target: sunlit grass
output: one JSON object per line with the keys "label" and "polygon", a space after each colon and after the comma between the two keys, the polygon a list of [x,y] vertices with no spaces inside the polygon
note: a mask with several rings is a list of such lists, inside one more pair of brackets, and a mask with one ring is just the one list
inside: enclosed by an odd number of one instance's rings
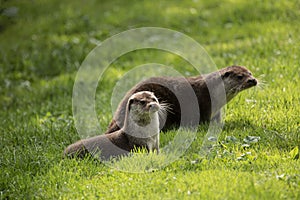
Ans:
{"label": "sunlit grass", "polygon": [[[77,199],[81,198],[94,199],[143,199],[181,199],[189,197],[196,199],[300,199],[300,165],[299,161],[300,127],[300,90],[299,45],[300,9],[298,1],[196,1],[135,1],[129,2],[118,0],[113,2],[109,1],[47,1],[31,2],[14,0],[1,2],[0,37],[0,131],[0,198],[23,199],[41,198],[46,199]],[[160,26],[183,32],[196,40],[203,46],[219,68],[229,65],[236,64],[247,66],[257,78],[264,75],[261,79],[265,82],[263,89],[253,88],[241,93],[227,105],[224,128],[216,144],[208,148],[208,155],[201,154],[203,140],[207,130],[206,126],[200,126],[189,148],[176,160],[167,165],[163,165],[175,151],[168,155],[163,152],[159,155],[140,152],[130,157],[123,158],[110,166],[93,159],[76,160],[62,159],[63,148],[81,138],[76,131],[72,114],[72,92],[76,73],[85,57],[97,44],[115,34],[125,30],[145,26]],[[129,53],[117,59],[105,73],[103,78],[99,83],[96,96],[98,120],[103,130],[110,123],[112,112],[110,102],[113,89],[117,82],[129,69],[147,63],[158,63],[173,67],[183,75],[196,75],[196,71],[191,65],[176,55],[156,50],[147,49]],[[161,147],[168,145],[176,135],[176,130],[161,134]],[[18,7],[18,12],[9,17],[3,14],[3,9]],[[249,136],[260,137],[256,142],[249,142]],[[135,170],[142,173],[129,173]]]}

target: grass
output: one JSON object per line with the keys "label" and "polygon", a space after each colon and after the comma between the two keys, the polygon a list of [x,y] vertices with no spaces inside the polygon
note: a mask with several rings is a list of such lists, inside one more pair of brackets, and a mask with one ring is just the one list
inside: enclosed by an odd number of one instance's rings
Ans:
{"label": "grass", "polygon": [[[189,197],[197,199],[300,199],[300,163],[296,148],[300,143],[300,78],[300,47],[300,9],[298,1],[196,1],[130,1],[90,1],[83,3],[79,1],[13,1],[0,2],[0,66],[0,128],[1,132],[0,143],[0,199],[31,199],[35,198],[50,199],[77,199],[81,198],[94,199],[126,199],[141,198],[184,199]],[[141,163],[140,167],[148,173],[131,173],[119,171],[89,158],[81,161],[60,159],[63,149],[69,144],[79,139],[74,124],[72,113],[72,89],[77,71],[84,58],[98,43],[115,34],[125,30],[145,26],[158,26],[173,29],[189,35],[203,46],[219,68],[234,64],[246,65],[257,77],[264,75],[263,79],[266,84],[264,89],[250,89],[238,95],[227,107],[225,125],[218,142],[207,157],[202,157],[199,153],[205,132],[205,127],[200,127],[195,139],[188,150],[176,161],[158,170],[147,169],[140,160],[161,159],[154,155],[129,158],[120,161],[119,166],[124,162],[135,164]],[[99,84],[96,97],[99,122],[104,130],[111,118],[110,100],[114,84],[132,67],[151,62],[160,63],[171,66],[183,73],[195,74],[191,65],[177,56],[164,52],[148,49],[129,53],[121,57],[113,63]],[[259,136],[260,140],[246,148],[243,139],[249,136]],[[166,144],[175,133],[171,132],[162,134],[162,145]],[[226,136],[235,136],[237,142],[226,142]],[[6,10],[13,7],[18,8],[17,12]]]}

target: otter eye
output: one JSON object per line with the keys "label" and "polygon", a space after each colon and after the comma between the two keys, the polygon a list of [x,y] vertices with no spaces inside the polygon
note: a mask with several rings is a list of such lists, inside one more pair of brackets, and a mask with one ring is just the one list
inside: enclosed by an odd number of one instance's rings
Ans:
{"label": "otter eye", "polygon": [[156,102],[158,101],[154,98],[151,98],[152,101]]}
{"label": "otter eye", "polygon": [[146,105],[146,101],[142,100],[138,102],[143,106]]}
{"label": "otter eye", "polygon": [[243,75],[239,75],[236,77],[240,80],[244,79],[243,78]]}
{"label": "otter eye", "polygon": [[232,73],[228,71],[227,72],[226,71],[224,75],[225,79],[227,77],[230,77],[228,76]]}

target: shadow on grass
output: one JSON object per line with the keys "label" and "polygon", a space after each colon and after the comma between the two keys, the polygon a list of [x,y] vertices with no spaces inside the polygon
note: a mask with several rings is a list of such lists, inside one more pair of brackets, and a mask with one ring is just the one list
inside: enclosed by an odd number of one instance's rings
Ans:
{"label": "shadow on grass", "polygon": [[253,122],[249,120],[241,119],[235,119],[237,120],[226,121],[223,130],[223,135],[233,135],[236,137],[242,138],[246,136],[257,136],[261,137],[261,141],[259,143],[261,146],[273,149],[283,150],[288,151],[293,147],[295,147],[300,140],[293,140],[298,136],[294,136],[292,135],[297,135],[297,133],[292,133],[286,134],[288,133],[275,129],[269,129],[265,127],[258,126]]}

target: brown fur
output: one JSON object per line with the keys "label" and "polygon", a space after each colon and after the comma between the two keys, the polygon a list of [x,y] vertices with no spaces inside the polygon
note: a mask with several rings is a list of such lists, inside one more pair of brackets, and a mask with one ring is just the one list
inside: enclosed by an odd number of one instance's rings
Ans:
{"label": "brown fur", "polygon": [[[159,108],[158,100],[152,93],[143,91],[135,94],[128,100],[125,119],[125,123],[123,128],[108,135],[101,135],[86,139],[80,140],[70,145],[65,149],[64,154],[65,157],[75,157],[82,158],[88,155],[99,155],[101,160],[108,160],[111,158],[129,154],[135,147],[144,147],[150,151],[154,150],[159,151],[158,142],[159,144],[159,125],[157,112]],[[157,115],[157,124],[154,117],[153,116]]]}
{"label": "brown fur", "polygon": [[[131,95],[136,92],[145,90],[153,92],[160,102],[168,104],[170,112],[168,112],[166,120],[160,119],[160,121],[166,121],[160,125],[164,124],[163,130],[167,130],[174,127],[178,127],[179,125],[188,126],[194,126],[204,122],[208,122],[213,118],[219,121],[220,117],[220,109],[236,95],[240,92],[257,84],[257,80],[252,75],[250,71],[246,67],[238,66],[230,66],[209,74],[186,78],[170,77],[154,77],[146,80],[136,85],[128,92],[119,105],[106,133],[110,133],[120,129],[123,125],[125,116],[126,102]],[[200,112],[199,118],[195,112],[194,104],[190,102],[192,98],[188,91],[188,87],[186,81],[189,83],[196,95]],[[225,86],[226,99],[220,98],[222,90]],[[176,96],[180,98],[181,105],[185,105],[182,111],[180,106],[179,101]],[[212,110],[212,98],[216,104],[215,105],[214,110]],[[175,86],[176,95],[168,88],[174,88]],[[183,114],[186,121],[182,122],[180,118]],[[212,91],[208,90],[208,85],[213,86]],[[222,85],[224,82],[224,87]]]}

